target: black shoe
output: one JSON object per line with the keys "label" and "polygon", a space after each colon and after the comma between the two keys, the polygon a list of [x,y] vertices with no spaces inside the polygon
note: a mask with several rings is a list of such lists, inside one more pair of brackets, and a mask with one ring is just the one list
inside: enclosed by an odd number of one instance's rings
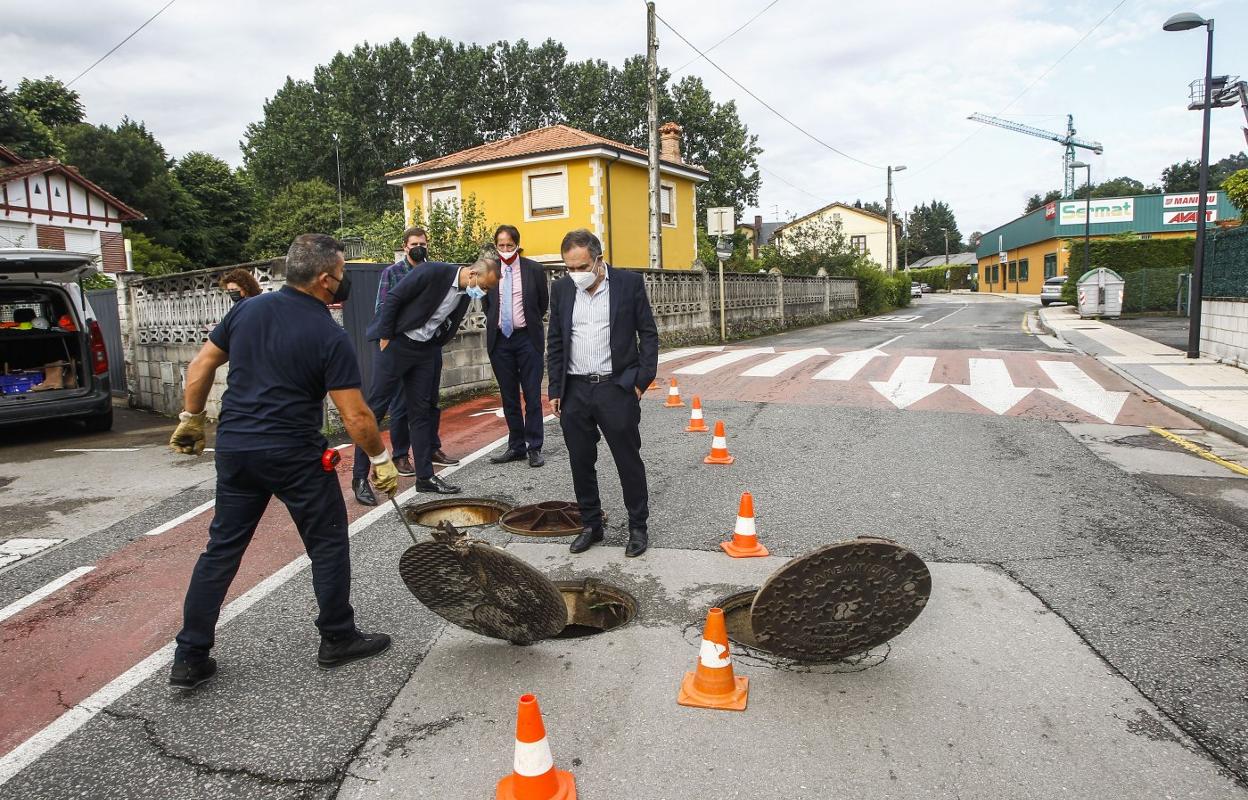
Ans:
{"label": "black shoe", "polygon": [[524,451],[513,448],[508,448],[505,452],[497,456],[490,457],[491,462],[497,464],[502,464],[511,462],[524,460],[526,456]]}
{"label": "black shoe", "polygon": [[586,551],[594,544],[602,541],[604,534],[601,527],[595,528],[585,527],[569,547],[570,553],[577,554]]}
{"label": "black shoe", "polygon": [[352,486],[355,498],[358,503],[368,506],[374,506],[378,505],[377,499],[367,478],[357,478],[352,480]]}
{"label": "black shoe", "polygon": [[192,690],[203,684],[217,673],[217,665],[216,660],[210,657],[203,661],[187,662],[176,662],[172,665],[169,683],[174,688],[185,690]]}
{"label": "black shoe", "polygon": [[432,453],[431,458],[432,463],[436,465],[449,466],[456,466],[460,464],[460,460],[452,458],[445,454],[443,450],[439,448]]}
{"label": "black shoe", "polygon": [[429,492],[441,494],[456,494],[462,491],[460,487],[449,484],[440,477],[436,475],[429,478],[418,478],[415,483],[415,489],[419,492]]}
{"label": "black shoe", "polygon": [[544,466],[546,462],[546,460],[540,450],[530,450],[528,453],[528,460],[530,468],[538,468]]}
{"label": "black shoe", "polygon": [[648,534],[646,530],[642,529],[630,529],[629,537],[625,549],[625,556],[630,558],[642,555],[646,550],[648,546]]}
{"label": "black shoe", "polygon": [[415,469],[409,456],[405,455],[393,459],[398,475],[405,477],[411,477],[415,475]]}
{"label": "black shoe", "polygon": [[356,661],[379,655],[391,646],[391,638],[385,633],[364,633],[357,630],[354,636],[335,642],[322,639],[318,653],[318,665],[323,668],[330,669]]}

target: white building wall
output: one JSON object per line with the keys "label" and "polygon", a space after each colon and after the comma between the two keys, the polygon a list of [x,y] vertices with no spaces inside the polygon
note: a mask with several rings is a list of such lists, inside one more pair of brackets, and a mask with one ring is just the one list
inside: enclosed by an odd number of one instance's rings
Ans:
{"label": "white building wall", "polygon": [[1240,367],[1248,368],[1248,300],[1204,300],[1202,305],[1200,353]]}
{"label": "white building wall", "polygon": [[[807,219],[792,223],[779,232],[781,248],[786,237],[806,226],[827,225],[834,224],[839,221],[842,227],[842,231],[849,244],[854,236],[866,236],[866,253],[869,258],[881,267],[885,266],[887,251],[887,222],[869,214],[859,213],[851,208],[837,206],[826,209]],[[896,258],[896,238],[894,229],[894,258]]]}

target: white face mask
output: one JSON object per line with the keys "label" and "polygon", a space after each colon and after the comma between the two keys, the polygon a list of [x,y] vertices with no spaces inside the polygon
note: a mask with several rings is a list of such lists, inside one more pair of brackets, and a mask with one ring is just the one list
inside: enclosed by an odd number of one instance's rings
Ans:
{"label": "white face mask", "polygon": [[499,251],[500,260],[504,263],[509,265],[515,262],[519,255],[518,250],[506,252]]}
{"label": "white face mask", "polygon": [[597,277],[595,271],[590,270],[575,272],[570,270],[568,274],[579,289],[586,290],[593,284]]}

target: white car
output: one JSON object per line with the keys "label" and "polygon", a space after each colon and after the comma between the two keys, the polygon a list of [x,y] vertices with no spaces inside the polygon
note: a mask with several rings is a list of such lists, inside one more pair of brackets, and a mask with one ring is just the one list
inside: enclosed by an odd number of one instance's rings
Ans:
{"label": "white car", "polygon": [[1055,302],[1062,302],[1061,295],[1064,284],[1067,280],[1067,276],[1056,276],[1045,279],[1040,296],[1041,306],[1047,306]]}
{"label": "white car", "polygon": [[922,298],[922,288],[921,284],[912,282],[911,287],[911,298]]}

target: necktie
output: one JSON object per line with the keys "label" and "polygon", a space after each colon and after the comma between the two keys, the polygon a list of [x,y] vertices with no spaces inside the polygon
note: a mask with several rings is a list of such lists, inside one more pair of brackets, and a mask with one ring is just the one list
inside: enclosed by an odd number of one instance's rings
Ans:
{"label": "necktie", "polygon": [[510,338],[514,329],[512,315],[512,290],[511,286],[512,276],[512,267],[504,267],[499,295],[500,307],[500,329],[505,337]]}

